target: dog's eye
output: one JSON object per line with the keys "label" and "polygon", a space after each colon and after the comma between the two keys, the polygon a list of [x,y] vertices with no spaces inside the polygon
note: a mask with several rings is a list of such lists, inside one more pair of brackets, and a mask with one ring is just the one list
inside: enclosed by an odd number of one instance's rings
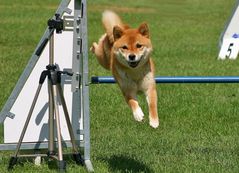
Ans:
{"label": "dog's eye", "polygon": [[122,45],[122,49],[127,50],[128,50],[128,48],[125,44],[123,47]]}
{"label": "dog's eye", "polygon": [[136,46],[137,48],[141,48],[143,46],[141,44],[137,43]]}

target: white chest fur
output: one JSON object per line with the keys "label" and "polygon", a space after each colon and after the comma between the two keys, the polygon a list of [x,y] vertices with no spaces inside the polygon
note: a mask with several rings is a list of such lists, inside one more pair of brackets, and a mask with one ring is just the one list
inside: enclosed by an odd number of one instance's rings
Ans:
{"label": "white chest fur", "polygon": [[118,82],[121,87],[121,88],[129,90],[141,91],[145,92],[148,88],[148,87],[154,83],[154,76],[148,64],[147,64],[144,66],[139,68],[135,68],[124,70],[123,70],[120,68],[116,67],[116,70],[120,78],[119,77]]}

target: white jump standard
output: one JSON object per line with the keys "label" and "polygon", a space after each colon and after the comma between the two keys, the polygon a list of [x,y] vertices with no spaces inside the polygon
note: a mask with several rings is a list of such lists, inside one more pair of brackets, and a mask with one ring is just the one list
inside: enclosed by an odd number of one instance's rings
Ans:
{"label": "white jump standard", "polygon": [[224,30],[221,35],[219,43],[220,50],[219,52],[218,59],[222,59],[223,60],[227,58],[232,59],[236,59],[238,55],[239,51],[239,0],[238,0],[233,11],[231,16],[226,25]]}
{"label": "white jump standard", "polygon": [[[0,144],[0,150],[16,150],[15,154],[12,158],[8,168],[12,168],[17,160],[19,150],[36,150],[48,148],[48,154],[35,154],[35,157],[42,156],[51,156],[59,160],[59,171],[65,171],[65,164],[63,157],[62,148],[67,147],[72,147],[73,151],[73,155],[77,163],[84,164],[89,172],[94,172],[90,159],[90,128],[89,105],[88,59],[87,26],[87,5],[86,0],[62,0],[56,12],[57,16],[52,18],[48,24],[50,25],[45,32],[10,96],[4,106],[0,114],[0,123],[4,123],[4,144]],[[54,24],[54,30],[61,31],[63,26],[63,33],[57,34],[50,29]],[[78,150],[79,146],[83,149],[82,158]],[[39,83],[35,82],[42,72]],[[48,77],[48,86],[43,80]],[[58,152],[55,153],[54,148],[58,148]],[[16,129],[12,134],[12,127]],[[46,48],[50,47],[49,52]],[[66,116],[58,116],[63,114]],[[56,123],[56,127],[52,126]],[[54,131],[56,131],[56,137]]]}

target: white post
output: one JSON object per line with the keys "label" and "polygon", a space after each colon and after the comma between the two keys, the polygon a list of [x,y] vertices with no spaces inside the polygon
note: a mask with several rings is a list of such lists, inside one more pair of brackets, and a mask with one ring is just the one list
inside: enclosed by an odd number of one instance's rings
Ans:
{"label": "white post", "polygon": [[225,28],[221,36],[220,43],[220,50],[218,58],[223,60],[227,58],[232,59],[236,59],[238,55],[239,51],[239,1],[238,1],[230,19]]}

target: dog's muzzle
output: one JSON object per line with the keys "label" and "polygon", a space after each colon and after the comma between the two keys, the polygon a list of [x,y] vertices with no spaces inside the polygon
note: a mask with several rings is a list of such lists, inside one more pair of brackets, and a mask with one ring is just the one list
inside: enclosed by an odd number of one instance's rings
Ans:
{"label": "dog's muzzle", "polygon": [[137,61],[128,61],[129,66],[133,68],[137,67],[140,61],[141,60]]}
{"label": "dog's muzzle", "polygon": [[130,54],[128,57],[129,60],[128,61],[129,66],[133,68],[137,67],[137,66],[139,63],[141,59],[141,58],[138,60],[136,60],[136,55],[134,54]]}

